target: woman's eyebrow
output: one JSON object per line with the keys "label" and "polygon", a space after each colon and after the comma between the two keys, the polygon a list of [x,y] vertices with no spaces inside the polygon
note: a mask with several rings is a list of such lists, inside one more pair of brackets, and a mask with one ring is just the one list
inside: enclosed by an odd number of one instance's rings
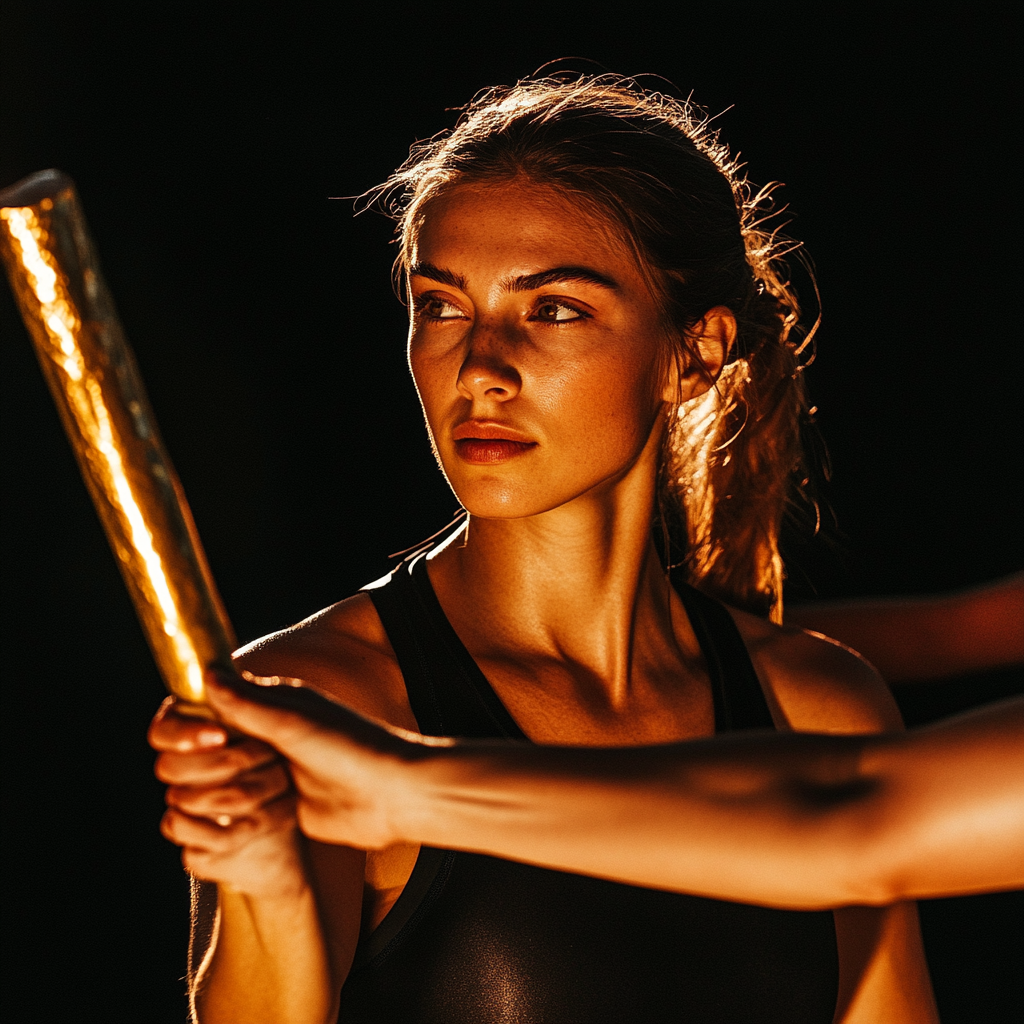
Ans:
{"label": "woman's eyebrow", "polygon": [[466,290],[466,279],[462,276],[451,271],[426,262],[413,264],[409,269],[409,277],[418,276],[449,285],[462,291]]}
{"label": "woman's eyebrow", "polygon": [[[523,275],[507,279],[501,284],[504,291],[519,292],[536,290],[557,282],[582,282],[613,290],[618,289],[618,284],[611,278],[587,267],[570,265],[558,267],[528,275]],[[465,277],[450,270],[436,266],[427,262],[413,264],[409,269],[410,276],[418,276],[454,287],[466,291],[467,281]]]}
{"label": "woman's eyebrow", "polygon": [[618,284],[607,276],[589,268],[581,266],[562,266],[532,274],[508,279],[502,284],[505,290],[515,292],[536,290],[558,282],[582,282],[613,290],[618,289]]}

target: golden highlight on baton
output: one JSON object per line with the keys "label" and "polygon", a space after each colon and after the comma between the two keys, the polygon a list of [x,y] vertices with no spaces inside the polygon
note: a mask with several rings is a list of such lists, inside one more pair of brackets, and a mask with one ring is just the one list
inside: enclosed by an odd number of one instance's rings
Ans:
{"label": "golden highlight on baton", "polygon": [[162,441],[133,355],[103,279],[73,182],[60,171],[46,169],[0,191],[0,251],[14,293],[69,440],[132,599],[159,670],[170,691],[200,714],[205,714],[203,672],[209,666],[230,667],[235,638],[213,580],[185,496]]}

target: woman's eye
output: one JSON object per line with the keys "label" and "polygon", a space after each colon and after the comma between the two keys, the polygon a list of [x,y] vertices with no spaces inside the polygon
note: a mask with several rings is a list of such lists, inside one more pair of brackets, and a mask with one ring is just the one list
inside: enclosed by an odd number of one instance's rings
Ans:
{"label": "woman's eye", "polygon": [[422,297],[416,301],[415,306],[418,313],[430,320],[440,321],[447,320],[464,319],[465,315],[461,309],[444,299],[435,297]]}
{"label": "woman's eye", "polygon": [[588,315],[565,303],[552,300],[548,300],[539,304],[531,317],[532,320],[551,323],[562,323],[583,319]]}

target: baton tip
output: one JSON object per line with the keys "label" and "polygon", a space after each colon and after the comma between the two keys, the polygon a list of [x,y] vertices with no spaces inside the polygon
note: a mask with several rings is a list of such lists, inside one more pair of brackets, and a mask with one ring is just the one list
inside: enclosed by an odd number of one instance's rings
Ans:
{"label": "baton tip", "polygon": [[53,198],[68,188],[74,189],[74,183],[70,176],[54,167],[36,172],[0,190],[0,207],[24,207],[36,205],[46,198]]}

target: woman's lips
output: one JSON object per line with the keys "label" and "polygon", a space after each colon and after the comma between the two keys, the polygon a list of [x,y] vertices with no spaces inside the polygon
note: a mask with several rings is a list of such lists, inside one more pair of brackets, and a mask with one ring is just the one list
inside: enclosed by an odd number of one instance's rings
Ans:
{"label": "woman's lips", "polygon": [[479,438],[469,437],[455,440],[455,445],[458,455],[466,462],[478,464],[486,464],[502,462],[523,454],[536,447],[536,442],[526,442],[500,438]]}

